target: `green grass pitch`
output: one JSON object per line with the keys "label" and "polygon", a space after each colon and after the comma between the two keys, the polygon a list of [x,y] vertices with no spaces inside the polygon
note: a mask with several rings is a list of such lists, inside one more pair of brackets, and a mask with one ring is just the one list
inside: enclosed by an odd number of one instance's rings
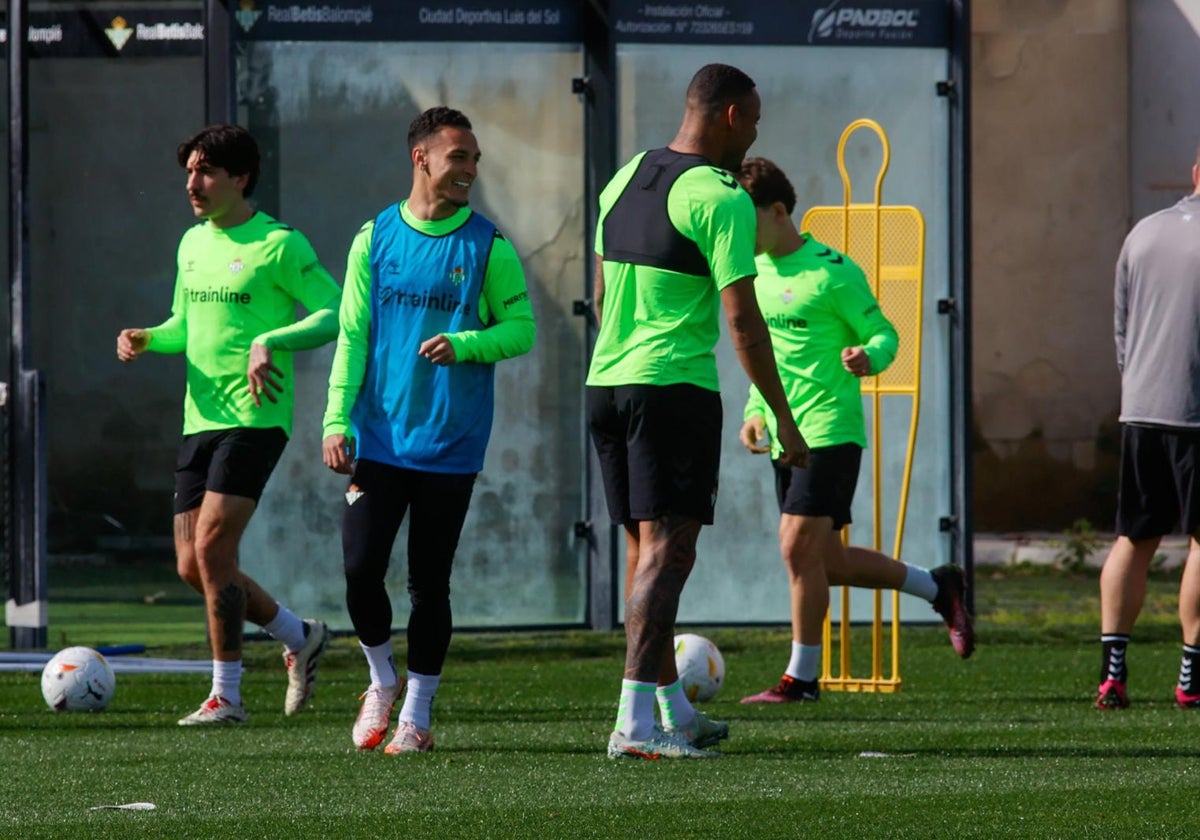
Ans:
{"label": "green grass pitch", "polygon": [[[1130,654],[1132,709],[1106,714],[1090,708],[1098,664],[1096,579],[1039,571],[984,573],[976,580],[979,650],[965,664],[955,657],[939,625],[903,628],[900,691],[892,695],[825,693],[815,706],[745,707],[736,700],[773,682],[786,661],[788,635],[784,628],[689,628],[716,640],[727,662],[727,683],[706,711],[731,723],[732,735],[712,762],[614,762],[603,754],[619,688],[623,640],[619,633],[564,632],[456,635],[434,712],[435,753],[400,757],[356,753],[349,735],[367,673],[354,639],[337,638],[324,658],[313,706],[293,719],[281,714],[285,679],[275,643],[250,642],[244,696],[252,717],[247,725],[218,729],[177,727],[174,721],[199,703],[208,688],[207,676],[120,674],[114,703],[102,714],[54,714],[42,702],[37,674],[0,673],[0,837],[325,838],[695,838],[1195,837],[1192,800],[1200,780],[1200,713],[1177,710],[1170,700],[1179,660],[1173,576],[1155,577]],[[52,646],[158,640],[153,655],[205,658],[198,604],[180,595],[166,572],[92,570],[52,592]],[[154,802],[152,812],[91,811],[91,805]]]}

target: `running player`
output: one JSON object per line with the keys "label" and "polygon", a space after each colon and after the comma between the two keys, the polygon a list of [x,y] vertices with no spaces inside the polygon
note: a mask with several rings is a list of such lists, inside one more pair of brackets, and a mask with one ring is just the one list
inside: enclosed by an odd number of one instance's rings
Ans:
{"label": "running player", "polygon": [[[617,718],[606,749],[609,758],[705,758],[715,755],[702,749],[728,736],[729,727],[692,708],[680,686],[672,649],[674,622],[681,592],[695,562],[699,529],[713,521],[720,455],[722,414],[714,349],[719,336],[719,309],[724,306],[731,339],[742,365],[767,396],[777,416],[783,463],[802,465],[808,452],[789,410],[771,352],[770,338],[754,296],[754,208],[734,176],[755,136],[762,103],[752,78],[733,66],[712,63],[700,69],[689,84],[681,127],[668,147],[640,153],[620,169],[602,192],[596,241],[595,310],[600,325],[587,381],[589,426],[603,476],[610,516],[625,529],[627,553],[625,623],[627,647]],[[654,721],[657,704],[663,725]]]}
{"label": "running player", "polygon": [[[319,261],[305,236],[248,204],[259,175],[259,150],[252,136],[240,126],[214,124],[179,145],[177,159],[187,173],[186,190],[199,223],[184,234],[178,249],[177,274],[171,317],[156,327],[122,329],[117,340],[117,357],[129,363],[145,351],[186,354],[187,374],[183,434],[175,471],[174,534],[178,575],[205,598],[213,665],[211,694],[197,710],[178,721],[181,726],[246,721],[241,695],[243,623],[247,618],[283,644],[288,678],[285,714],[300,712],[312,694],[318,660],[326,644],[327,628],[321,621],[300,619],[239,568],[238,544],[291,433],[294,397],[292,352],[325,345],[336,337],[339,287]],[[297,302],[311,314],[297,322]]]}
{"label": "running player", "polygon": [[334,471],[351,475],[342,524],[347,607],[369,667],[370,681],[351,734],[357,749],[372,750],[384,740],[394,707],[405,687],[394,667],[391,638],[393,613],[385,582],[394,539],[404,517],[411,510],[407,557],[411,609],[407,631],[407,689],[393,737],[383,751],[389,754],[429,752],[435,747],[430,714],[453,629],[449,591],[452,563],[478,471],[482,468],[493,419],[495,362],[529,352],[537,329],[516,250],[490,221],[467,206],[481,152],[467,116],[456,110],[436,106],[416,117],[407,134],[413,182],[409,198],[384,209],[358,232],[350,251],[325,420],[324,461]]}
{"label": "running player", "polygon": [[778,685],[742,700],[743,704],[817,700],[824,619],[829,607],[829,584],[880,589],[897,589],[929,600],[947,624],[955,652],[967,659],[974,648],[973,622],[963,603],[964,579],[959,567],[947,565],[930,571],[898,561],[872,549],[844,546],[839,532],[849,521],[862,452],[866,445],[859,378],[881,374],[897,354],[898,337],[869,288],[862,270],[848,257],[797,231],[790,218],[796,203],[794,188],[784,173],[768,159],[750,158],[744,162],[738,178],[754,202],[757,219],[755,292],[770,329],[775,358],[797,422],[811,449],[809,465],[799,468],[779,463],[774,419],[758,389],[752,384],[739,440],[753,453],[771,453],[781,517],[779,531],[781,552],[790,577],[792,637],[792,657]]}

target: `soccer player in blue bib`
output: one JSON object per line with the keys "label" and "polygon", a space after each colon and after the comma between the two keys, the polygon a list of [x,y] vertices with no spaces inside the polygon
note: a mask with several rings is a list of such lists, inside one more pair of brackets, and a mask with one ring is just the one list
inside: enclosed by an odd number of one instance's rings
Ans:
{"label": "soccer player in blue bib", "polygon": [[469,193],[477,174],[480,149],[466,115],[440,106],[421,113],[407,134],[414,181],[409,198],[386,208],[361,228],[350,249],[340,315],[341,331],[332,368],[324,427],[323,460],[335,472],[351,474],[342,526],[347,608],[369,666],[370,683],[353,729],[353,741],[360,750],[372,750],[385,739],[394,707],[405,686],[394,668],[391,643],[392,607],[384,584],[393,542],[404,516],[411,510],[407,558],[411,611],[408,624],[407,687],[395,734],[384,750],[390,754],[432,751],[431,709],[452,632],[449,586],[452,563],[477,474],[481,470],[493,420],[493,363],[529,352],[536,330],[522,268],[513,246],[488,219],[468,208]]}

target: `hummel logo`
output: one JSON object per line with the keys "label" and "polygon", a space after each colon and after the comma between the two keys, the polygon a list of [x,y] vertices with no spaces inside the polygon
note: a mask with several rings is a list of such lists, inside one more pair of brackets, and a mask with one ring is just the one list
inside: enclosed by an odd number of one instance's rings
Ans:
{"label": "hummel logo", "polygon": [[345,497],[348,505],[353,505],[358,499],[362,498],[365,494],[364,492],[357,490],[352,490],[345,493]]}

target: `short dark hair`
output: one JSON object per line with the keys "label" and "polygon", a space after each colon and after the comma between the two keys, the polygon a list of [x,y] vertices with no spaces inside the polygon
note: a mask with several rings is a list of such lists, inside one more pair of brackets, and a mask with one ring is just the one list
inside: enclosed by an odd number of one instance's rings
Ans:
{"label": "short dark hair", "polygon": [[216,124],[202,129],[179,145],[177,151],[178,164],[185,168],[194,151],[198,153],[209,165],[224,169],[233,177],[248,175],[243,195],[248,198],[252,195],[260,174],[260,155],[258,146],[252,135],[244,128],[238,125]]}
{"label": "short dark hair", "polygon": [[770,160],[758,156],[744,160],[737,179],[747,191],[756,207],[768,207],[777,202],[782,203],[789,215],[793,212],[796,204],[796,194],[793,186],[781,169]]}
{"label": "short dark hair", "polygon": [[689,84],[686,95],[687,107],[709,115],[745,98],[755,89],[755,83],[747,74],[733,66],[715,63],[706,65],[696,72]]}
{"label": "short dark hair", "polygon": [[407,139],[410,152],[424,140],[442,128],[447,126],[472,130],[471,122],[462,112],[445,106],[436,106],[425,111],[412,121],[410,126]]}

